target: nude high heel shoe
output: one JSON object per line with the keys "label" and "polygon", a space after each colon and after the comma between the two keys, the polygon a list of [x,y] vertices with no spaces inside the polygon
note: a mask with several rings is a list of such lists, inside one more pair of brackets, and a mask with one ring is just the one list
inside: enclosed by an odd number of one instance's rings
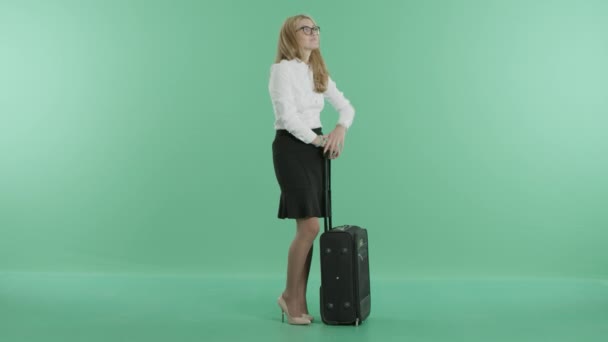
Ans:
{"label": "nude high heel shoe", "polygon": [[309,320],[312,323],[314,319],[314,317],[310,315],[306,314],[303,314],[302,317]]}
{"label": "nude high heel shoe", "polygon": [[282,322],[284,322],[284,317],[286,313],[287,317],[287,320],[289,324],[300,325],[307,325],[312,324],[310,320],[302,316],[303,317],[293,317],[289,314],[286,303],[281,295],[278,299],[278,304],[282,311]]}

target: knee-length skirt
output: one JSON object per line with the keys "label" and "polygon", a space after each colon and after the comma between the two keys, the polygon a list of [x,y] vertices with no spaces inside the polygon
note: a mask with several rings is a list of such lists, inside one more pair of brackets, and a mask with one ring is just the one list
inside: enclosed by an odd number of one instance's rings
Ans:
{"label": "knee-length skirt", "polygon": [[[281,191],[279,200],[278,217],[282,219],[291,218],[324,217],[325,213],[325,204],[323,183],[324,171],[324,157],[322,149],[311,144],[304,143],[285,130],[276,130],[276,134],[272,144],[273,161],[276,178]],[[322,134],[322,128],[312,129],[316,134]]]}

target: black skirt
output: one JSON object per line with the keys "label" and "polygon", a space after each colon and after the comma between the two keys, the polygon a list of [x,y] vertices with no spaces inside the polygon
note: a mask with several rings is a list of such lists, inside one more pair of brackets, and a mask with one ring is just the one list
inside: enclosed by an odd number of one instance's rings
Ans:
{"label": "black skirt", "polygon": [[[278,219],[293,218],[324,217],[325,210],[323,182],[324,164],[324,157],[322,149],[311,144],[304,143],[285,130],[276,130],[275,138],[272,144],[273,160],[276,178],[281,190],[278,212]],[[322,128],[312,129],[317,134],[322,135]]]}

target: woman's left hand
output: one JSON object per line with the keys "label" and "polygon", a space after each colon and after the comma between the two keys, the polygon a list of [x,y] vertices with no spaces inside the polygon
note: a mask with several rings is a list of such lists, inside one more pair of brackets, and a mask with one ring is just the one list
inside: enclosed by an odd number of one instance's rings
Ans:
{"label": "woman's left hand", "polygon": [[327,140],[324,146],[324,150],[323,152],[327,154],[330,159],[334,159],[338,158],[342,151],[344,147],[344,143],[346,131],[345,126],[337,125],[334,130],[327,135]]}

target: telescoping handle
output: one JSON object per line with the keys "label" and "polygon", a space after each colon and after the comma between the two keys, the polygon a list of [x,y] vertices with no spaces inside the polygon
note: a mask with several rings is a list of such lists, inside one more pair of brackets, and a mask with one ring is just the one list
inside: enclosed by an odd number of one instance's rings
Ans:
{"label": "telescoping handle", "polygon": [[324,229],[325,232],[332,228],[332,219],[331,196],[331,160],[326,155],[324,158],[324,184],[325,206]]}

